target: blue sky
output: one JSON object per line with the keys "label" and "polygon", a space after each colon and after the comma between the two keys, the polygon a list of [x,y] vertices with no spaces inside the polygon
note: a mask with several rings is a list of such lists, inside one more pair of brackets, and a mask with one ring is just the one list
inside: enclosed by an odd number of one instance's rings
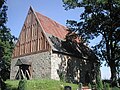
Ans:
{"label": "blue sky", "polygon": [[[11,29],[11,33],[17,37],[19,36],[21,30],[26,17],[30,6],[32,6],[35,11],[39,12],[44,15],[48,17],[65,26],[66,24],[66,20],[70,20],[68,19],[75,20],[79,20],[80,13],[82,12],[82,9],[77,9],[65,11],[63,5],[62,0],[7,0],[8,10],[7,12],[8,16],[8,21],[7,26]],[[109,69],[110,68],[104,67],[101,68],[102,78],[104,79],[108,79],[110,77],[110,73]],[[97,42],[92,42],[92,44],[91,45],[95,43]]]}

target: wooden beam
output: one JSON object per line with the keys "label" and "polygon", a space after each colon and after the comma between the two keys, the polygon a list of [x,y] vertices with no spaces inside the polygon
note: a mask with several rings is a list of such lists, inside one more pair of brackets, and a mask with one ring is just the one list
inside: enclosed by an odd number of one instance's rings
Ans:
{"label": "wooden beam", "polygon": [[21,72],[24,79],[26,78],[21,68]]}
{"label": "wooden beam", "polygon": [[31,77],[27,69],[26,71],[29,79],[31,79]]}

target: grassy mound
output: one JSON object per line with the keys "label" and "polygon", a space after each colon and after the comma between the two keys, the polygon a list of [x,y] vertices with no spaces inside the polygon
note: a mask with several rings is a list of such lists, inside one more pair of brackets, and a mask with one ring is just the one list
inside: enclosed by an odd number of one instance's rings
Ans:
{"label": "grassy mound", "polygon": [[[64,85],[65,86],[71,86],[72,88],[72,90],[76,90],[78,86],[79,85],[69,83],[61,82],[62,81],[50,80],[41,79],[39,80],[27,80],[27,90],[64,90],[62,89]],[[6,82],[8,89],[6,90],[17,90],[19,82],[18,80],[10,80],[6,81]]]}

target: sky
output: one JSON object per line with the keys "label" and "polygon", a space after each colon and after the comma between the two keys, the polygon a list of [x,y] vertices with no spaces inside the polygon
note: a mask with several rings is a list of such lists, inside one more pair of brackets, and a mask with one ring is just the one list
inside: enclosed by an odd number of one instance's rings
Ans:
{"label": "sky", "polygon": [[[66,20],[79,20],[80,13],[82,13],[83,9],[74,9],[66,11],[63,6],[62,0],[7,0],[8,9],[7,13],[8,15],[8,17],[7,28],[8,26],[11,30],[12,35],[17,36],[15,37],[19,37],[20,32],[24,23],[26,17],[29,9],[30,7],[31,6],[32,6],[34,10],[44,15],[61,24],[65,26],[66,26]],[[101,67],[101,73],[102,79],[109,79],[110,77],[110,71],[108,67],[104,67],[102,64],[103,67]],[[95,41],[94,40],[91,44],[91,46],[97,42]]]}

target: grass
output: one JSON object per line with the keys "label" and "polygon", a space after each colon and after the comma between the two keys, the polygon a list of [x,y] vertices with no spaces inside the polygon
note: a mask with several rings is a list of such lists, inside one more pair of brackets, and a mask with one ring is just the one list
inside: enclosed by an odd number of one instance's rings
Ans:
{"label": "grass", "polygon": [[[77,90],[78,86],[78,85],[70,83],[67,83],[59,81],[47,79],[39,79],[35,80],[27,80],[27,90],[63,90],[63,87],[66,86],[71,86],[72,88],[72,90]],[[17,87],[18,89],[19,80],[8,80],[6,81],[7,89],[5,90],[18,90]],[[120,88],[114,87],[111,89],[109,90],[120,90]]]}
{"label": "grass", "polygon": [[19,81],[17,80],[8,80],[4,83],[6,83],[7,89],[8,90],[17,90],[18,85]]}
{"label": "grass", "polygon": [[[71,86],[72,88],[72,90],[76,90],[78,86],[79,85],[68,83],[63,82],[54,80],[41,79],[39,80],[27,80],[27,90],[63,90],[62,87],[63,86]],[[12,80],[14,81],[10,80],[7,80],[6,82],[8,89],[6,90],[17,90],[19,82],[18,80]]]}

